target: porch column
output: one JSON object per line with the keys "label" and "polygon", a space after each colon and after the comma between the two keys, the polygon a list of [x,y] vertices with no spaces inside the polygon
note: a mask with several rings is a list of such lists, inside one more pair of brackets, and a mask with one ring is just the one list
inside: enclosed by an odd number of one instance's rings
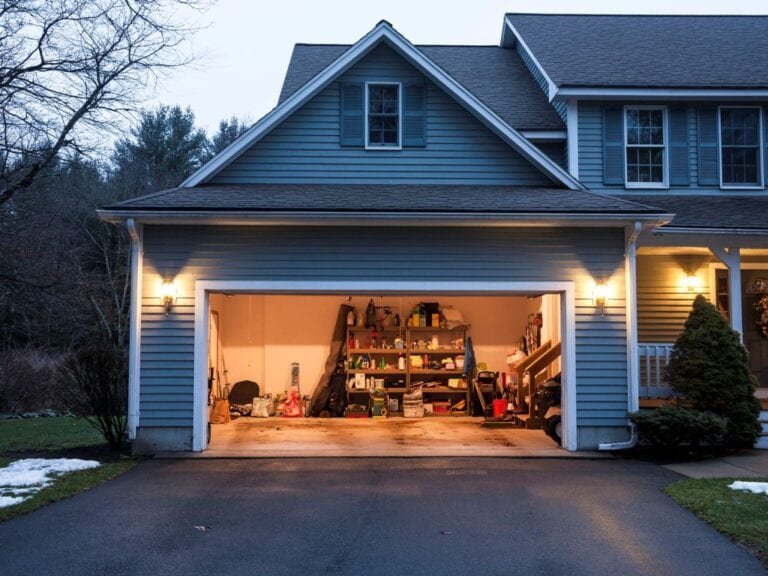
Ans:
{"label": "porch column", "polygon": [[729,280],[728,286],[729,296],[729,312],[731,327],[741,335],[743,330],[742,313],[740,252],[740,248],[730,248],[710,247],[709,249],[713,254],[717,258],[727,267]]}

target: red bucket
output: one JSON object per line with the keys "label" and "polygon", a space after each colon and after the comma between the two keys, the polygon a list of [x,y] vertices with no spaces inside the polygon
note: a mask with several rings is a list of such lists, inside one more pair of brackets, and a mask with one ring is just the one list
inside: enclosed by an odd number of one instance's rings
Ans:
{"label": "red bucket", "polygon": [[495,418],[499,418],[504,416],[506,412],[507,408],[507,399],[493,399],[493,414]]}

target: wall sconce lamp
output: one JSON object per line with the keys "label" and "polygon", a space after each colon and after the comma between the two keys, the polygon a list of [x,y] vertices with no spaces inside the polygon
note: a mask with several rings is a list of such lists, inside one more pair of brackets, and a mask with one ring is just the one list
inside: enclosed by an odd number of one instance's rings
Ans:
{"label": "wall sconce lamp", "polygon": [[691,272],[687,272],[685,279],[685,286],[689,292],[700,292],[702,284],[701,280],[696,274]]}
{"label": "wall sconce lamp", "polygon": [[165,308],[166,316],[168,315],[173,305],[176,301],[177,295],[177,291],[175,283],[170,277],[166,277],[162,283],[161,293],[162,297],[162,301]]}
{"label": "wall sconce lamp", "polygon": [[606,306],[609,293],[609,288],[607,284],[604,280],[599,280],[595,285],[593,289],[593,302],[596,307],[600,309],[602,315],[605,316],[605,306]]}

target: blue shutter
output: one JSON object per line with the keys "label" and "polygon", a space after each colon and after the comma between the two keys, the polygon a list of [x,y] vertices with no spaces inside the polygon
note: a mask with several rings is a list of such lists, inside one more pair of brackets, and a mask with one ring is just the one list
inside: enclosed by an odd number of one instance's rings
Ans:
{"label": "blue shutter", "polygon": [[403,105],[403,146],[418,147],[422,147],[426,146],[426,87],[422,84],[409,84],[404,86]]}
{"label": "blue shutter", "polygon": [[699,185],[719,185],[719,162],[717,125],[717,108],[698,108],[698,181]]}
{"label": "blue shutter", "polygon": [[361,83],[343,83],[340,87],[340,146],[363,146],[365,142],[364,137],[364,95],[363,90],[365,86]]}
{"label": "blue shutter", "polygon": [[603,183],[607,185],[623,185],[625,181],[624,166],[625,158],[623,124],[623,109],[619,107],[611,107],[605,106],[603,110]]}
{"label": "blue shutter", "polygon": [[762,111],[762,118],[764,133],[763,142],[762,140],[763,148],[763,170],[764,174],[763,185],[768,187],[768,108],[764,108]]}
{"label": "blue shutter", "polygon": [[686,186],[690,184],[689,173],[688,140],[688,121],[687,110],[683,108],[671,109],[669,121],[669,179],[670,185]]}

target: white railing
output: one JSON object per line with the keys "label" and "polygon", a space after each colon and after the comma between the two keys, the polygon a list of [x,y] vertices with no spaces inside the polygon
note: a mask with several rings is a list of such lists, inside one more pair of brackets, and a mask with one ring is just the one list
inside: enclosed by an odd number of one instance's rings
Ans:
{"label": "white railing", "polygon": [[673,395],[671,388],[664,382],[664,369],[668,364],[673,346],[672,344],[640,343],[638,347],[640,378],[640,387],[639,394],[641,398],[667,398]]}

